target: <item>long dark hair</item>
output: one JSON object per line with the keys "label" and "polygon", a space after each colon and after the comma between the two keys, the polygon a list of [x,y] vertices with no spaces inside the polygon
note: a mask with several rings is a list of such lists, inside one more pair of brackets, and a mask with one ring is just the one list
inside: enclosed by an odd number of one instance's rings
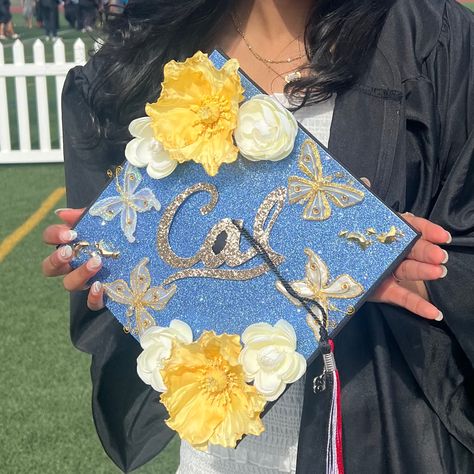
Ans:
{"label": "long dark hair", "polygon": [[[108,124],[113,123],[115,131],[123,132],[130,119],[144,114],[144,102],[156,100],[160,93],[163,65],[171,59],[182,60],[192,55],[198,50],[208,51],[214,48],[213,39],[221,21],[232,9],[236,0],[130,0],[121,15],[115,16],[105,24],[105,43],[96,55],[99,73],[93,83],[88,99],[97,115],[97,122],[103,135],[109,135]],[[346,90],[356,82],[370,59],[387,14],[394,0],[315,0],[305,31],[305,47],[310,62],[307,67],[311,74],[286,86],[285,91],[292,99],[292,103],[302,106],[325,100],[333,94]]]}

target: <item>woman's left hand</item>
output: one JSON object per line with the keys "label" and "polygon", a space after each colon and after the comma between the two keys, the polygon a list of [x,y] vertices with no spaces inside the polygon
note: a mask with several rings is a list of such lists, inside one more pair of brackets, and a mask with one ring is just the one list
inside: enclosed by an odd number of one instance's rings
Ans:
{"label": "woman's left hand", "polygon": [[437,244],[446,244],[451,242],[451,235],[439,225],[435,224],[424,218],[416,217],[410,213],[405,213],[402,217],[422,234],[421,238],[416,242],[408,256],[397,268],[392,275],[384,280],[368,301],[387,303],[400,306],[423,318],[440,321],[443,317],[443,313],[430,302],[424,281],[445,278],[448,269],[443,265],[448,261],[448,253]]}

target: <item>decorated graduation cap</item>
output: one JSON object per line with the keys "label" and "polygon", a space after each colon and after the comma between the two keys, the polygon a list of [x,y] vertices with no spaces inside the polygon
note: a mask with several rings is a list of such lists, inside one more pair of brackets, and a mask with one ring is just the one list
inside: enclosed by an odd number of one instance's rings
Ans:
{"label": "decorated graduation cap", "polygon": [[140,341],[143,351],[137,360],[139,376],[159,392],[169,414],[167,424],[196,448],[205,450],[210,443],[233,448],[244,435],[263,433],[266,420],[262,418],[266,405],[278,399],[286,388],[304,375],[307,366],[321,350],[324,357],[324,373],[313,381],[315,392],[329,392],[331,420],[329,462],[337,465],[341,439],[337,421],[339,384],[330,337],[340,330],[363,303],[370,291],[398,264],[417,238],[417,233],[346,170],[311,136],[277,100],[264,94],[238,68],[238,63],[216,51],[209,56],[199,52],[182,63],[172,61],[165,66],[162,92],[156,103],[146,105],[146,116],[129,124],[133,139],[127,144],[124,164],[111,173],[110,183],[77,224],[78,239],[74,244],[75,266],[95,254],[101,255],[104,264],[97,277],[104,284],[107,306],[129,334]]}

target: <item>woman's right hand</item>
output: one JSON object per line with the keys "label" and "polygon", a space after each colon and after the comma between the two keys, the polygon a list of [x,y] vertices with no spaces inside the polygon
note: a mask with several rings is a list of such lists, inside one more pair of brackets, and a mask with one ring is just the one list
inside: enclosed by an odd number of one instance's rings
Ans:
{"label": "woman's right hand", "polygon": [[[69,243],[77,238],[77,234],[72,228],[82,215],[84,209],[73,209],[67,208],[58,210],[54,213],[65,223],[51,225],[46,228],[43,233],[43,239],[46,244],[56,246],[61,244],[65,244],[58,248],[42,261],[42,271],[45,276],[49,277],[64,276],[63,281],[64,288],[69,291],[77,291],[84,290],[88,288],[87,282],[99,271],[102,266],[101,258],[97,255],[92,257],[84,264],[73,270],[69,263],[73,257],[73,250]],[[103,287],[99,281],[93,283],[89,290],[87,302],[88,307],[92,310],[99,310],[104,307],[103,298]]]}

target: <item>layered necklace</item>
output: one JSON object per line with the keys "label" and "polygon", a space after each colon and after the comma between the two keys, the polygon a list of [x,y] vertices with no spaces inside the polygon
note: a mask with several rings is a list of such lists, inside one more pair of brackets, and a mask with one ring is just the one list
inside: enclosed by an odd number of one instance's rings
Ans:
{"label": "layered necklace", "polygon": [[[296,56],[280,60],[276,59],[268,59],[259,54],[250,43],[241,28],[241,23],[235,13],[231,11],[231,18],[235,29],[242,39],[247,48],[254,58],[263,64],[273,73],[284,80],[287,83],[300,79],[302,77],[300,71],[295,71],[294,68],[286,73],[281,73],[274,69],[271,65],[289,64],[302,59],[306,56],[304,52]],[[287,48],[294,42],[298,41],[302,37],[299,35],[284,47],[283,51]]]}

